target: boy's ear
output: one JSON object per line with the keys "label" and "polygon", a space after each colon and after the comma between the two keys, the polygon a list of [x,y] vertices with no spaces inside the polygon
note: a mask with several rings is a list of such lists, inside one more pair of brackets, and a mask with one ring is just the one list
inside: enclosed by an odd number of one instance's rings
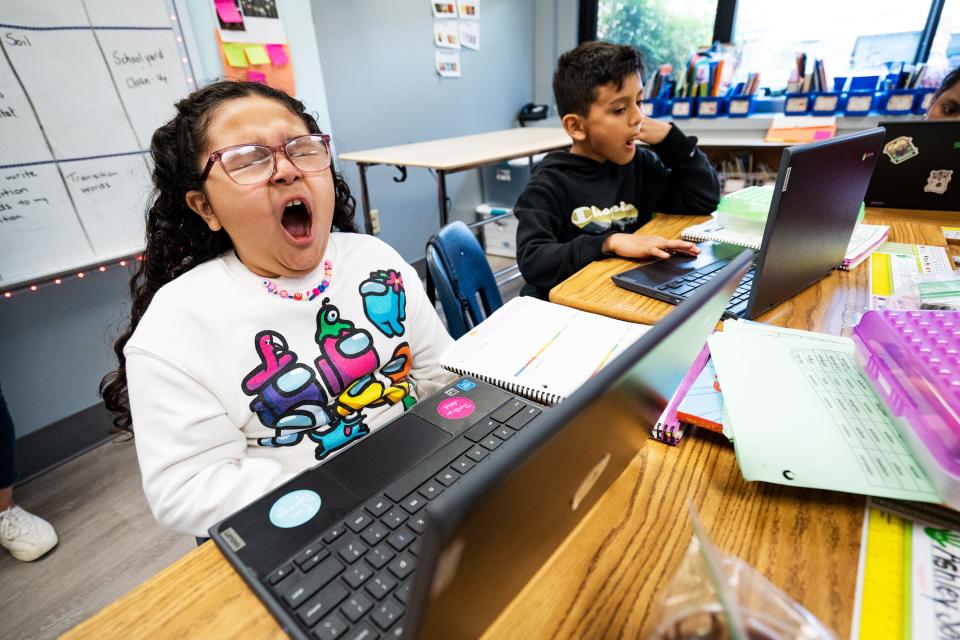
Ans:
{"label": "boy's ear", "polygon": [[188,207],[201,217],[210,229],[215,232],[221,230],[222,226],[203,192],[198,190],[193,190],[186,193],[185,198]]}
{"label": "boy's ear", "polygon": [[576,113],[568,113],[562,117],[561,121],[564,131],[576,142],[580,142],[584,141],[586,137],[585,126],[585,118]]}

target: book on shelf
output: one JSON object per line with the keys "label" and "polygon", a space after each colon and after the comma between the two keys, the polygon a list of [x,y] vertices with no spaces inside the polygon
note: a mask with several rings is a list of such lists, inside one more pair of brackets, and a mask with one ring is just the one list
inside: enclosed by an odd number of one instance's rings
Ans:
{"label": "book on shelf", "polygon": [[[697,243],[707,241],[717,242],[759,250],[762,236],[731,229],[720,224],[717,219],[713,218],[706,222],[685,228],[682,233],[682,239]],[[856,226],[849,242],[841,268],[845,270],[851,270],[866,260],[873,251],[886,241],[889,233],[889,227],[885,225],[861,224]]]}
{"label": "book on shelf", "polygon": [[518,297],[509,301],[472,330],[462,336],[441,355],[439,362],[443,368],[461,375],[469,375],[543,404],[552,405],[563,400],[645,333],[651,327],[595,314],[529,297]]}

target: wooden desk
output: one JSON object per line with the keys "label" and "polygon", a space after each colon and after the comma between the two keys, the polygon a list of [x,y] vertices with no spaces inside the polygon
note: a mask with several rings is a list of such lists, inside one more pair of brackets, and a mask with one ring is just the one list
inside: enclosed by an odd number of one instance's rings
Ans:
{"label": "wooden desk", "polygon": [[474,168],[491,163],[521,157],[531,157],[539,153],[571,146],[571,140],[561,127],[526,127],[494,132],[339,154],[339,160],[356,162],[359,168],[361,185],[361,202],[367,230],[372,230],[366,172],[367,167],[383,164],[396,166],[402,175],[394,180],[400,182],[406,180],[406,167],[411,166],[436,170],[438,178],[438,194],[441,226],[447,225],[448,213],[445,179],[447,174]]}
{"label": "wooden desk", "polygon": [[[701,430],[675,448],[647,440],[633,461],[561,547],[487,632],[490,638],[635,638],[650,628],[661,594],[683,557],[691,536],[685,504],[689,498],[696,506],[706,529],[719,549],[744,559],[843,638],[849,635],[856,579],[864,499],[856,495],[744,482],[731,447],[723,437]],[[280,628],[211,542],[207,543],[68,633],[67,638],[148,637],[281,637]],[[842,311],[866,305],[866,266],[852,272],[835,274],[768,314],[769,321],[791,327],[838,333]],[[621,313],[656,320],[672,307],[655,301],[639,303],[636,294],[616,289],[607,276],[630,265],[626,261],[610,260],[591,265],[555,289],[567,303],[584,299],[583,308]],[[950,215],[870,210],[868,220],[892,225],[891,240],[943,245],[938,226]],[[667,234],[696,219],[660,215],[645,230]]]}
{"label": "wooden desk", "polygon": [[[841,334],[844,324],[854,324],[860,313],[866,309],[869,301],[869,267],[865,262],[852,272],[837,271],[788,301],[763,314],[757,320],[784,326],[820,331],[837,335]],[[643,262],[611,257],[589,265],[552,289],[550,293],[550,301],[596,313],[630,321],[651,324],[657,321],[671,309],[672,305],[625,290],[613,284],[611,277]],[[944,246],[945,242],[940,225],[956,225],[960,215],[949,212],[936,212],[867,208],[865,223],[890,225],[890,241]],[[638,232],[678,239],[684,227],[708,220],[707,216],[658,215]],[[956,245],[948,245],[948,254],[960,255]]]}

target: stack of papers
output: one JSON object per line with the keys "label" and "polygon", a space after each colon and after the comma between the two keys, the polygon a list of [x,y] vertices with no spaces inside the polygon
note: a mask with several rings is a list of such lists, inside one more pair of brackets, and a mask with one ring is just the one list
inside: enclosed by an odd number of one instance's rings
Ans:
{"label": "stack of papers", "polygon": [[710,337],[709,345],[724,399],[723,432],[733,440],[738,462],[745,479],[876,496],[936,503],[940,500],[899,433],[887,411],[856,363],[852,339],[740,321],[725,321],[724,330]]}
{"label": "stack of papers", "polygon": [[912,308],[909,303],[895,296],[911,283],[916,275],[928,273],[948,273],[952,271],[952,265],[944,246],[917,245],[898,243],[882,243],[871,255],[870,275],[871,309],[897,309]]}
{"label": "stack of papers", "polygon": [[765,138],[765,142],[802,143],[831,138],[836,134],[836,116],[823,117],[813,116],[798,116],[776,115],[771,123]]}

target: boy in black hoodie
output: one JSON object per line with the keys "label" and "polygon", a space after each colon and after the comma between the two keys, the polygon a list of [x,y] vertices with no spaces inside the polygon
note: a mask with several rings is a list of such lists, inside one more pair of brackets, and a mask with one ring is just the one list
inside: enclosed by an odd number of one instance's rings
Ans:
{"label": "boy in black hoodie", "polygon": [[705,214],[715,210],[720,198],[719,179],[703,153],[696,146],[696,139],[684,136],[676,126],[645,117],[641,112],[642,90],[640,54],[633,47],[592,41],[561,55],[553,80],[554,95],[564,128],[574,142],[570,150],[549,153],[533,174],[514,207],[518,222],[518,265],[527,284],[521,293],[546,299],[550,289],[591,262],[610,255],[632,258],[668,258],[671,252],[700,253],[693,243],[631,233],[650,220],[653,212]]}

